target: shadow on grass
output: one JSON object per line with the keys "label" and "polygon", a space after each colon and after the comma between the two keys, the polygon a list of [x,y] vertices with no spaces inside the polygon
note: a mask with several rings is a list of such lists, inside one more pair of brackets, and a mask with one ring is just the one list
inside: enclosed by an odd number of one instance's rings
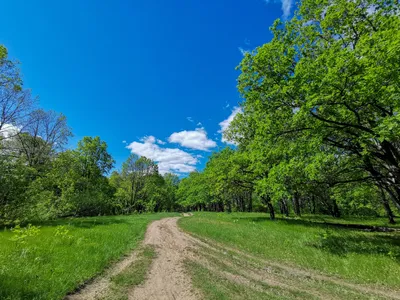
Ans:
{"label": "shadow on grass", "polygon": [[[400,233],[400,228],[395,228],[383,226],[377,226],[361,224],[334,223],[334,220],[328,222],[324,221],[324,219],[316,217],[314,220],[305,219],[301,219],[279,218],[279,217],[275,219],[283,224],[294,225],[300,225],[308,227],[315,227],[325,229],[330,228],[343,229],[356,230],[376,232],[390,232],[399,231]],[[247,220],[251,222],[256,222],[254,223],[262,222],[271,221],[267,215],[266,217],[238,217],[238,219]]]}
{"label": "shadow on grass", "polygon": [[367,235],[359,236],[350,234],[341,236],[327,234],[314,243],[308,245],[328,252],[334,255],[343,256],[352,253],[370,255],[382,255],[390,257],[400,263],[400,235],[381,235],[365,236]]}
{"label": "shadow on grass", "polygon": [[116,224],[127,224],[132,223],[122,218],[102,217],[92,217],[88,218],[86,217],[84,218],[75,218],[59,219],[52,221],[36,222],[32,222],[32,225],[43,226],[53,226],[66,225],[81,228],[91,228],[101,226],[106,226]]}
{"label": "shadow on grass", "polygon": [[[400,233],[397,232],[385,233],[378,232],[380,227],[358,224],[346,224],[324,223],[298,219],[291,219],[277,218],[278,222],[282,224],[298,226],[311,227],[325,230],[325,233],[317,237],[315,241],[307,242],[306,246],[317,248],[321,250],[326,251],[333,255],[344,256],[351,253],[370,255],[383,255],[391,258],[400,263]],[[272,222],[268,216],[264,217],[245,217],[237,217],[239,219],[257,223],[264,222]],[[372,232],[363,235],[360,231]]]}

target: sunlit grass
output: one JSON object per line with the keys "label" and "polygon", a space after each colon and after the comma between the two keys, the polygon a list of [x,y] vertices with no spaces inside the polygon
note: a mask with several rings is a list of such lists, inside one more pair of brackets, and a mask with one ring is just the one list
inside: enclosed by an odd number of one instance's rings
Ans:
{"label": "sunlit grass", "polygon": [[129,291],[138,285],[144,282],[147,277],[151,265],[153,260],[156,256],[155,248],[151,246],[144,246],[139,252],[136,260],[132,262],[129,266],[116,275],[111,278],[111,286],[108,292],[105,296],[100,299],[105,300],[124,300],[128,299]]}
{"label": "sunlit grass", "polygon": [[200,237],[209,238],[229,246],[237,248],[264,258],[280,262],[292,264],[321,271],[328,274],[337,275],[359,283],[371,283],[384,284],[390,286],[400,287],[400,233],[383,233],[359,231],[293,220],[285,220],[269,221],[267,214],[251,213],[196,213],[193,217],[180,219],[179,224],[183,229]]}
{"label": "sunlit grass", "polygon": [[84,218],[57,221],[43,225],[37,235],[22,237],[20,240],[15,240],[16,234],[5,228],[0,234],[0,299],[52,299],[50,300],[61,299],[68,293],[73,291],[89,279],[102,272],[110,263],[119,259],[122,255],[135,248],[143,238],[147,226],[150,221],[174,215],[164,213],[157,214]]}
{"label": "sunlit grass", "polygon": [[239,300],[246,299],[289,299],[266,292],[268,291],[262,292],[256,291],[247,286],[240,285],[220,276],[218,276],[211,271],[193,261],[186,261],[185,266],[188,270],[192,278],[193,283],[196,288],[202,292],[204,299],[211,300],[228,300],[235,299]]}

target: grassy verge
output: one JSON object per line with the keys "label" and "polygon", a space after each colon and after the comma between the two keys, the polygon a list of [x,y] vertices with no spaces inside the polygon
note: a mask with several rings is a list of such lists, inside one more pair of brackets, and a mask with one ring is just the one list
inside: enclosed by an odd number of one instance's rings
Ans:
{"label": "grassy verge", "polygon": [[5,229],[0,232],[0,299],[29,299],[33,300],[42,299],[61,299],[68,293],[73,291],[89,279],[99,274],[111,263],[119,259],[122,255],[135,248],[143,238],[149,222],[175,214],[160,213],[144,215],[83,218],[60,220],[43,225],[38,229],[22,230],[18,233]]}
{"label": "grassy verge", "polygon": [[295,222],[295,220],[288,220],[268,221],[265,214],[249,213],[196,213],[192,218],[183,218],[178,222],[183,229],[201,238],[209,238],[230,247],[236,248],[269,260],[309,268],[348,279],[357,283],[368,283],[381,284],[394,287],[400,287],[400,233],[388,233],[366,232],[346,229],[306,222]]}
{"label": "grassy verge", "polygon": [[138,257],[134,262],[119,274],[111,278],[112,285],[111,285],[109,293],[102,299],[107,300],[124,300],[128,299],[129,290],[140,284],[144,282],[147,274],[150,268],[152,262],[156,255],[154,248],[150,246],[146,246],[139,252]]}

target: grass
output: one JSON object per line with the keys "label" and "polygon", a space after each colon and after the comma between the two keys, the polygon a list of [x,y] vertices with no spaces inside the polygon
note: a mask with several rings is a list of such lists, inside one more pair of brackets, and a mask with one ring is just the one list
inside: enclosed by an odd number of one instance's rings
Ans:
{"label": "grass", "polygon": [[237,284],[222,276],[218,276],[213,272],[197,263],[193,261],[185,261],[185,268],[189,270],[192,278],[193,284],[196,288],[202,291],[205,300],[226,300],[235,299],[239,300],[246,299],[285,299],[280,296],[277,296],[271,293],[263,292],[258,291],[243,285]]}
{"label": "grass", "polygon": [[185,266],[188,270],[194,285],[203,295],[205,299],[320,299],[383,299],[391,298],[392,293],[388,295],[362,288],[353,284],[344,284],[342,280],[329,280],[332,278],[321,280],[320,274],[306,273],[298,273],[299,269],[293,268],[282,268],[282,265],[267,265],[261,260],[255,257],[249,258],[247,253],[240,253],[233,249],[228,250],[209,243],[209,247],[201,247],[197,252],[197,259],[186,259]]}
{"label": "grass", "polygon": [[[210,239],[229,247],[233,247],[262,258],[278,262],[312,269],[340,277],[356,283],[373,284],[381,284],[390,287],[400,287],[400,232],[387,233],[367,232],[334,227],[316,223],[305,222],[301,220],[284,220],[270,221],[265,214],[253,213],[196,213],[193,217],[180,219],[179,223],[182,228],[200,238]],[[352,224],[358,220],[351,220]]]}
{"label": "grass", "polygon": [[0,299],[6,299],[10,300],[23,299],[35,300],[42,299],[61,299],[68,293],[73,291],[90,279],[99,274],[108,266],[129,251],[137,247],[143,237],[148,224],[152,221],[176,214],[161,213],[140,215],[82,218],[60,220],[43,224],[38,230],[34,227],[29,230],[23,230],[19,233],[13,232],[8,229],[4,229],[0,233]]}
{"label": "grass", "polygon": [[347,225],[351,224],[354,225],[360,225],[380,227],[385,227],[396,228],[400,229],[400,222],[399,224],[400,219],[396,218],[397,224],[389,224],[387,217],[370,217],[366,216],[362,217],[346,216],[339,218],[335,218],[331,216],[327,215],[318,215],[306,214],[299,217],[290,217],[285,220],[294,220],[297,222],[302,222],[300,221],[306,222],[327,223],[331,223]]}
{"label": "grass", "polygon": [[129,266],[117,275],[111,278],[112,284],[108,293],[103,299],[106,300],[124,300],[128,299],[129,290],[142,283],[145,281],[147,275],[153,260],[156,256],[155,248],[149,246],[145,246],[140,252],[137,259]]}

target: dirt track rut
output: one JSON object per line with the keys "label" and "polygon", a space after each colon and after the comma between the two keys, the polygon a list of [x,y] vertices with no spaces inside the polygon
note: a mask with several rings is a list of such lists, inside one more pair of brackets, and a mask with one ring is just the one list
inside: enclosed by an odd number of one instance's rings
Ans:
{"label": "dirt track rut", "polygon": [[177,222],[178,218],[166,218],[152,223],[148,228],[145,239],[145,244],[155,246],[157,254],[157,256],[153,262],[148,278],[144,284],[134,289],[129,295],[129,299],[140,300],[153,300],[157,299],[164,300],[174,299],[179,300],[194,300],[200,298],[194,290],[191,283],[190,278],[184,269],[183,263],[185,259],[190,257],[192,252],[190,248],[195,246],[177,227]]}

